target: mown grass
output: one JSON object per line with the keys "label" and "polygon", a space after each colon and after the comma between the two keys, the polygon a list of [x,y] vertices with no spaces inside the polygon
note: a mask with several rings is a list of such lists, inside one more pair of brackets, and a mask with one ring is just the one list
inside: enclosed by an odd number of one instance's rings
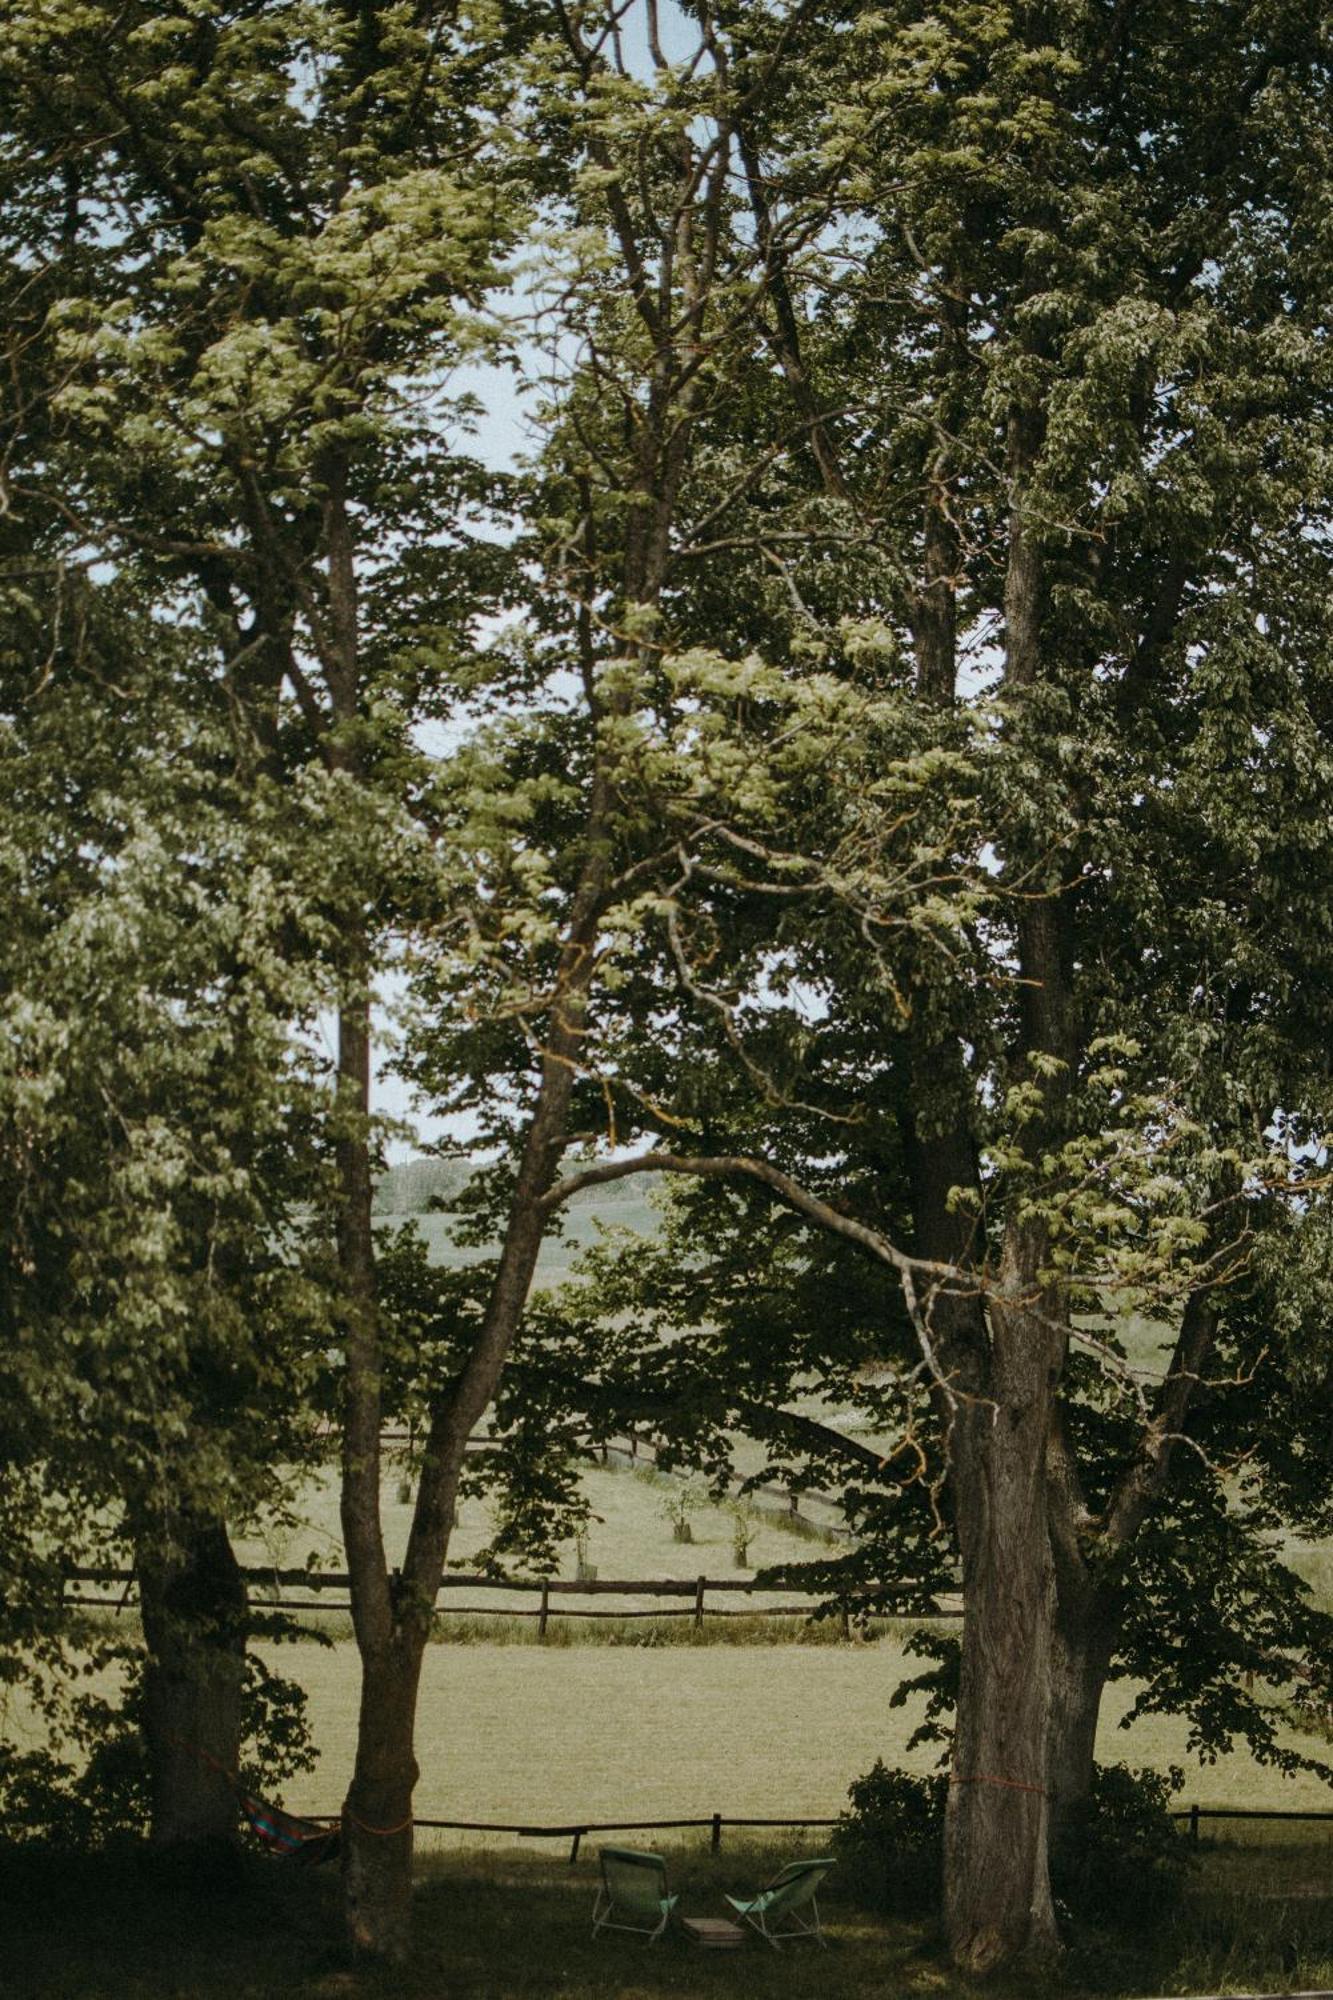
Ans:
{"label": "mown grass", "polygon": [[[6,1911],[1,1983],[14,2000],[273,2000],[335,2000],[335,1995],[400,2000],[522,2000],[539,1995],[572,2000],[708,2000],[734,1995],[761,2000],[869,1999],[960,2000],[978,1989],[952,1976],[928,1927],[873,1918],[838,1895],[835,1874],[824,1902],[831,1949],[794,1946],[776,1954],[753,1939],[738,1953],[706,1954],[678,1940],[649,1948],[629,1936],[591,1940],[588,1923],[596,1876],[595,1853],[586,1852],[574,1868],[553,1856],[507,1851],[423,1859],[419,1866],[415,1957],[406,1970],[380,1971],[351,1964],[340,1943],[336,1870],[305,1873],[254,1858],[234,1875],[202,1884],[162,1871],[141,1852],[72,1862],[0,1855],[0,1891]],[[1077,1937],[1066,1959],[1044,1979],[1027,1972],[987,1985],[994,1998],[1308,1989],[1333,1983],[1333,1893],[1328,1874],[1329,1847],[1282,1845],[1206,1850],[1178,1912],[1154,1931],[1129,1912],[1120,1930]],[[670,1850],[671,1881],[687,1913],[720,1914],[723,1890],[751,1890],[791,1848],[752,1840],[713,1857],[704,1845]]]}
{"label": "mown grass", "polygon": [[[925,1663],[906,1653],[902,1627],[870,1640],[842,1641],[837,1622],[816,1628],[817,1643],[799,1643],[800,1621],[786,1621],[781,1643],[717,1643],[685,1621],[664,1621],[654,1644],[651,1621],[626,1622],[621,1644],[585,1641],[571,1635],[606,1632],[607,1620],[553,1628],[545,1644],[534,1641],[535,1621],[523,1620],[521,1643],[498,1644],[478,1631],[471,1642],[432,1645],[424,1662],[417,1726],[420,1817],[539,1824],[729,1815],[832,1816],[844,1805],[848,1785],[877,1759],[922,1775],[936,1766],[940,1747],[908,1742],[923,1715],[919,1698],[891,1706],[893,1692]],[[1291,1778],[1256,1762],[1242,1744],[1203,1769],[1188,1748],[1189,1726],[1183,1718],[1148,1715],[1120,1729],[1137,1688],[1118,1682],[1107,1693],[1097,1751],[1101,1762],[1186,1772],[1180,1804],[1328,1810],[1333,1794],[1311,1773]],[[319,1763],[285,1787],[286,1803],[299,1813],[334,1811],[345,1787],[356,1741],[360,1678],[355,1648],[345,1639],[333,1645],[263,1643],[258,1650],[271,1669],[305,1688]],[[45,1739],[42,1723],[15,1699],[6,1717],[6,1733],[25,1746]],[[1283,1724],[1280,1740],[1294,1748],[1320,1750],[1323,1740]],[[116,1677],[108,1671],[89,1685],[110,1693]],[[723,1619],[713,1629],[727,1633],[745,1621]]]}
{"label": "mown grass", "polygon": [[1283,1552],[1284,1559],[1304,1580],[1310,1588],[1314,1604],[1321,1610],[1333,1612],[1333,1544],[1312,1544],[1289,1537]]}

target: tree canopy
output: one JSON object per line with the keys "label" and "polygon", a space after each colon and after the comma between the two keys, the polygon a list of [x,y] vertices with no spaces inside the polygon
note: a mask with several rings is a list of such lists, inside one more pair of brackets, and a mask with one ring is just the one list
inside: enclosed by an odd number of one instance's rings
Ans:
{"label": "tree canopy", "polygon": [[[297,0],[173,11],[86,1],[13,7],[0,60],[6,367],[0,564],[8,929],[1,1166],[12,1197],[0,1365],[23,1421],[4,1446],[47,1521],[115,1495],[148,1568],[167,1457],[190,1465],[166,1513],[231,1521],[262,1501],[266,1459],[306,1449],[316,1411],[337,1409],[363,1720],[343,1826],[349,1934],[389,1957],[406,1950],[415,1688],[471,1433],[494,1410],[529,1537],[572,1499],[567,1468],[535,1449],[557,1409],[596,1427],[644,1411],[678,1455],[725,1477],[729,1432],[758,1433],[791,1476],[845,1481],[858,1592],[919,1606],[958,1570],[968,1613],[955,1677],[946,1906],[954,1955],[975,1971],[1056,1942],[1047,1853],[1077,1818],[1106,1678],[1131,1673],[1212,1752],[1238,1731],[1281,1760],[1270,1713],[1236,1675],[1277,1680],[1330,1633],[1273,1557],[1278,1528],[1329,1528],[1330,647],[1329,41],[1303,0],[900,6],[347,5]],[[487,1158],[466,1199],[493,1259],[460,1279],[374,1236],[371,1081],[387,986],[404,991],[398,1068]],[[581,1293],[529,1303],[541,1242],[573,1190],[636,1172],[678,1185],[656,1249],[597,1253]],[[379,1511],[381,1429],[408,1409],[424,1439],[405,1562],[390,1570]],[[506,368],[525,386],[532,449],[503,474],[485,464],[482,404]],[[813,1391],[874,1418],[879,1464],[795,1402]],[[51,1591],[47,1531],[17,1541],[27,1603]]]}

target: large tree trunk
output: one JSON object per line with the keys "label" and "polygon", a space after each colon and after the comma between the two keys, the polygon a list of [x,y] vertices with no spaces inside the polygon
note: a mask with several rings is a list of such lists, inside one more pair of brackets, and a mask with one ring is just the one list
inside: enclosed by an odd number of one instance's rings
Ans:
{"label": "large tree trunk", "polygon": [[[340,1509],[361,1675],[360,1711],[354,1771],[343,1813],[341,1836],[343,1909],[346,1936],[353,1950],[392,1963],[405,1961],[411,1948],[412,1798],[417,1772],[413,1748],[417,1686],[433,1597],[416,1604],[389,1573],[383,1538],[380,1497],[383,1358],[377,1297],[370,1128],[372,952],[368,928],[358,915],[345,928],[344,986],[339,1008],[335,1148],[339,1196],[336,1223],[345,1355]],[[348,467],[337,452],[328,461],[325,518],[328,558],[329,640],[323,660],[337,730],[326,746],[330,765],[359,785],[366,779],[354,733],[361,700],[355,536],[348,506]]]}
{"label": "large tree trunk", "polygon": [[1054,1569],[1056,1600],[1052,1647],[1052,1698],[1048,1752],[1050,1803],[1050,1851],[1057,1874],[1077,1866],[1080,1824],[1091,1789],[1101,1700],[1115,1648],[1119,1623],[1118,1597],[1106,1567],[1115,1552],[1104,1548],[1102,1560],[1090,1562],[1086,1545],[1092,1536],[1105,1534],[1105,1524],[1090,1517],[1063,1408],[1053,1409],[1047,1443],[1048,1528]]}
{"label": "large tree trunk", "polygon": [[1047,1759],[1052,1699],[1054,1572],[1047,1526],[1045,1459],[1055,1340],[1044,1316],[1029,1304],[1041,1249],[1032,1236],[1014,1230],[992,1310],[993,1350],[989,1396],[960,1404],[953,1437],[953,1484],[965,1598],[961,1674],[945,1841],[945,1922],[951,1953],[961,1969],[982,1974],[1024,1956],[1043,1956],[1059,1948],[1047,1863]]}
{"label": "large tree trunk", "polygon": [[245,1586],[223,1522],[212,1517],[182,1516],[168,1545],[143,1545],[135,1552],[147,1653],[144,1688],[144,1727],[149,1757],[152,1841],[157,1847],[179,1849],[236,1840],[239,1822],[233,1784],[241,1748],[247,1608]]}
{"label": "large tree trunk", "polygon": [[370,1067],[369,999],[364,993],[344,1004],[339,1017],[339,1081],[345,1125],[337,1145],[342,1201],[338,1219],[338,1244],[347,1324],[341,1515],[351,1583],[353,1619],[361,1663],[361,1689],[356,1758],[342,1823],[343,1912],[346,1935],[354,1951],[390,1962],[406,1960],[411,1946],[412,1844],[411,1808],[417,1768],[413,1752],[416,1692],[430,1611],[405,1618],[401,1590],[388,1575],[380,1512],[382,1367],[375,1294],[371,1161],[363,1124],[368,1110]]}
{"label": "large tree trunk", "polygon": [[1057,1591],[1057,1609],[1052,1641],[1048,1769],[1051,1862],[1057,1872],[1077,1866],[1080,1829],[1092,1786],[1100,1708],[1115,1646],[1114,1624],[1094,1596],[1072,1605]]}

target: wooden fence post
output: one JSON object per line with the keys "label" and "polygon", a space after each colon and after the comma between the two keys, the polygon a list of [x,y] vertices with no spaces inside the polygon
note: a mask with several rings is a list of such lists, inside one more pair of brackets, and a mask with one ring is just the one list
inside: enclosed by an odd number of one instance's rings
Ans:
{"label": "wooden fence post", "polygon": [[582,1834],[582,1829],[574,1831],[568,1864],[572,1866],[577,1862]]}
{"label": "wooden fence post", "polygon": [[543,1639],[546,1635],[549,1612],[549,1581],[544,1579],[542,1583],[538,1627],[538,1639]]}
{"label": "wooden fence post", "polygon": [[1200,1810],[1197,1804],[1191,1805],[1189,1817],[1190,1821],[1190,1838],[1192,1843],[1196,1848],[1199,1844],[1199,1836]]}
{"label": "wooden fence post", "polygon": [[720,1814],[715,1812],[712,1818],[711,1841],[711,1851],[715,1854],[720,1851],[721,1839],[722,1818]]}
{"label": "wooden fence post", "polygon": [[696,1629],[701,1629],[704,1621],[704,1597],[706,1580],[706,1576],[700,1575],[696,1583],[694,1610],[694,1625]]}

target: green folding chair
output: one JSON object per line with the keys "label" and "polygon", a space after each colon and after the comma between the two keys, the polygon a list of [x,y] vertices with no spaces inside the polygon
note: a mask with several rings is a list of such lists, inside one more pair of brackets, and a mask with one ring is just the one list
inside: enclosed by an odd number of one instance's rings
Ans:
{"label": "green folding chair", "polygon": [[665,1859],[655,1853],[603,1846],[599,1850],[601,1877],[593,1914],[592,1933],[594,1938],[606,1929],[620,1929],[646,1935],[651,1945],[667,1931],[679,1897],[668,1894]]}
{"label": "green folding chair", "polygon": [[[818,1912],[817,1892],[826,1874],[836,1864],[833,1856],[788,1863],[759,1896],[747,1901],[727,1895],[726,1900],[740,1918],[751,1926],[776,1949],[782,1940],[812,1936],[822,1947],[827,1948]],[[785,1919],[789,1927],[781,1928]]]}

